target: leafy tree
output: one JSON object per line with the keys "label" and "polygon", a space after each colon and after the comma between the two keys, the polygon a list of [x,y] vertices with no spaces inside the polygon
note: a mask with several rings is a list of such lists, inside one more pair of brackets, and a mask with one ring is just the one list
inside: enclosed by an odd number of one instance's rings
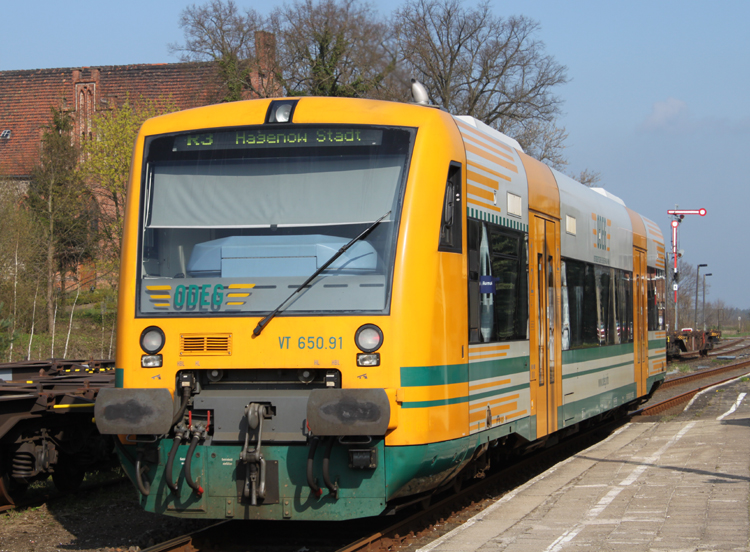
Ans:
{"label": "leafy tree", "polygon": [[[0,356],[4,355],[18,337],[18,333],[15,329],[15,323],[11,317],[7,318],[0,317]],[[0,312],[4,309],[4,304],[0,301]]]}
{"label": "leafy tree", "polygon": [[[184,60],[215,60],[229,89],[227,99],[240,99],[247,90],[261,96],[276,95],[282,86],[287,95],[367,97],[397,101],[409,101],[409,77],[417,77],[428,89],[432,102],[457,115],[470,115],[517,139],[527,153],[561,171],[568,165],[563,153],[568,132],[556,122],[562,102],[554,93],[556,87],[567,82],[566,69],[545,52],[544,44],[537,38],[539,24],[524,16],[499,17],[493,13],[488,0],[469,8],[460,0],[409,0],[393,14],[390,24],[377,16],[369,6],[356,0],[297,0],[274,9],[266,21],[251,9],[242,14],[231,0],[213,0],[200,7],[193,6],[183,11],[180,23],[185,31],[185,45],[171,47],[172,51],[181,53]],[[277,49],[277,53],[260,56],[257,40],[259,33],[266,37],[264,43]],[[589,187],[600,179],[600,175],[587,169],[579,175]],[[274,86],[258,87],[252,77],[254,69],[262,76],[254,80]]]}
{"label": "leafy tree", "polygon": [[243,99],[248,92],[259,97],[272,97],[280,94],[360,97],[377,92],[388,74],[395,69],[395,53],[388,49],[389,29],[366,5],[355,0],[300,0],[276,8],[266,20],[251,8],[242,13],[232,0],[211,0],[202,6],[190,6],[183,11],[180,20],[185,36],[184,44],[170,44],[170,51],[179,55],[183,61],[215,61],[226,88],[225,102]]}
{"label": "leafy tree", "polygon": [[178,54],[182,61],[216,61],[219,76],[225,87],[224,101],[235,101],[243,99],[245,89],[260,97],[278,96],[278,85],[274,79],[276,71],[274,55],[275,45],[273,36],[264,31],[265,21],[256,11],[248,8],[243,14],[232,0],[211,0],[202,6],[191,5],[182,12],[179,23],[184,32],[185,44],[169,44],[170,53]]}
{"label": "leafy tree", "polygon": [[178,110],[171,100],[165,99],[154,101],[142,99],[136,102],[131,102],[129,96],[122,104],[111,110],[97,112],[92,121],[95,140],[87,142],[84,147],[84,156],[83,171],[100,208],[98,226],[102,245],[98,259],[100,272],[109,277],[112,286],[116,287],[124,220],[129,172],[134,144],[140,127],[146,119]]}
{"label": "leafy tree", "polygon": [[55,285],[56,277],[59,272],[63,293],[65,288],[65,276],[71,270],[75,271],[80,263],[92,257],[96,246],[96,203],[88,189],[84,186],[78,167],[80,153],[73,137],[73,122],[70,114],[52,107],[51,120],[43,129],[39,163],[33,168],[27,196],[28,207],[40,225],[46,254],[45,260],[47,285],[46,293],[48,325],[51,329],[54,323]]}
{"label": "leafy tree", "polygon": [[[26,186],[14,180],[0,178],[0,270],[4,277],[0,279],[0,303],[7,305],[11,326],[6,328],[8,336],[12,336],[19,330],[24,331],[31,326],[34,313],[34,295],[45,273],[44,264],[46,253],[41,246],[43,241],[37,225],[27,209],[23,208],[22,202],[26,192]],[[9,355],[13,353],[14,344],[11,340]]]}
{"label": "leafy tree", "polygon": [[377,17],[370,7],[354,0],[299,0],[290,5],[286,4],[273,10],[270,20],[270,27],[277,38],[281,82],[289,95],[305,95],[359,97],[366,96],[380,87],[384,79],[395,67],[395,55],[388,51],[389,27]]}

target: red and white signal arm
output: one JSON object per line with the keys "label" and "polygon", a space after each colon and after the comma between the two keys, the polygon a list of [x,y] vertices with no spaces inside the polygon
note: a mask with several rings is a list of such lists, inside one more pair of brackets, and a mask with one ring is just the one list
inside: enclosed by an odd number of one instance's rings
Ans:
{"label": "red and white signal arm", "polygon": [[705,216],[707,212],[705,208],[702,208],[694,210],[668,210],[667,213],[671,215],[696,215]]}

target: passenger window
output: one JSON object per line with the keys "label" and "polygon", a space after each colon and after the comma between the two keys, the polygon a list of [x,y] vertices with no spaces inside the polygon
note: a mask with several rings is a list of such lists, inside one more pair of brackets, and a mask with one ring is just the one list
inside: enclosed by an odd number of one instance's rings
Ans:
{"label": "passenger window", "polygon": [[632,276],[631,272],[593,264],[571,259],[563,259],[562,265],[563,339],[563,350],[627,343],[633,342]]}
{"label": "passenger window", "polygon": [[461,186],[462,182],[461,173],[461,165],[457,163],[452,162],[449,168],[446,184],[440,231],[439,251],[461,253],[462,251],[462,215]]}
{"label": "passenger window", "polygon": [[527,243],[526,235],[497,225],[469,218],[467,232],[469,271],[468,287],[469,295],[469,343],[478,343],[528,339],[528,306]]}

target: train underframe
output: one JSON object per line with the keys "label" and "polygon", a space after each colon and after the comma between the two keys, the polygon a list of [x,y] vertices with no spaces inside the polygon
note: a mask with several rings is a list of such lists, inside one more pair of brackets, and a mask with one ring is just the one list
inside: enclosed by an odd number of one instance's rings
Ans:
{"label": "train underframe", "polygon": [[506,463],[511,458],[541,447],[550,446],[582,429],[625,414],[649,398],[642,397],[536,440],[527,439],[532,423],[505,424],[459,439],[413,446],[385,446],[384,436],[365,437],[352,435],[308,436],[302,441],[291,443],[264,441],[261,420],[270,425],[271,415],[263,418],[263,404],[251,403],[245,412],[256,410],[260,415],[246,442],[216,443],[209,436],[208,416],[201,414],[191,420],[193,431],[183,426],[174,438],[155,439],[143,436],[140,441],[119,443],[118,452],[126,472],[140,492],[141,505],[145,510],[178,517],[255,519],[340,520],[380,515],[417,502],[421,502],[446,489],[458,489],[466,479],[481,477],[490,466]]}

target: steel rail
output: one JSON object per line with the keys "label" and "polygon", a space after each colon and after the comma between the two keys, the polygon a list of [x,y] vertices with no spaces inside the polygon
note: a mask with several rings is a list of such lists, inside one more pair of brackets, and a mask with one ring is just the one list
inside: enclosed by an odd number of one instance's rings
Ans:
{"label": "steel rail", "polygon": [[681,385],[694,381],[700,380],[715,375],[726,372],[742,369],[750,366],[750,361],[744,361],[742,362],[728,365],[683,376],[672,378],[664,381],[660,388],[662,390]]}
{"label": "steel rail", "polygon": [[197,552],[201,549],[193,547],[193,537],[201,533],[215,530],[220,526],[234,520],[227,519],[189,533],[171,539],[141,550],[141,552]]}
{"label": "steel rail", "polygon": [[[632,413],[631,416],[649,416],[659,414],[669,410],[692,399],[695,395],[704,390],[723,383],[729,382],[743,376],[735,376],[703,386],[648,406],[642,408]],[[744,366],[733,366],[735,370],[750,366],[750,362],[740,363]]]}

